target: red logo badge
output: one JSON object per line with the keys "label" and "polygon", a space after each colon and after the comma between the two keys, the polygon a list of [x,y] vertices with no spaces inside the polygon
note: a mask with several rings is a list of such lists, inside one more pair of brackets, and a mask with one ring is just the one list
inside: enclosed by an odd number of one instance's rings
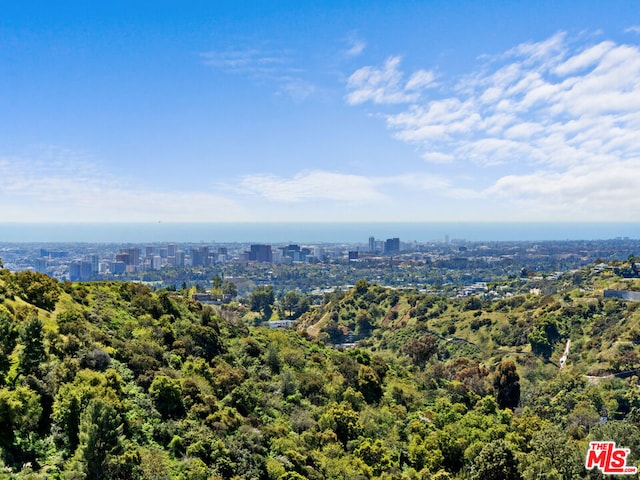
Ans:
{"label": "red logo badge", "polygon": [[616,448],[615,442],[590,442],[586,457],[585,466],[588,471],[596,467],[600,469],[603,474],[637,474],[637,467],[626,466],[627,457],[630,452],[629,448]]}

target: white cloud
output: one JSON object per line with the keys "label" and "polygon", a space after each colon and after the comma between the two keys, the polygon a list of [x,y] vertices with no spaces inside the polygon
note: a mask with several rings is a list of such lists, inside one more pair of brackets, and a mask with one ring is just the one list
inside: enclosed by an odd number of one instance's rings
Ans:
{"label": "white cloud", "polygon": [[232,220],[236,218],[247,218],[247,211],[231,199],[207,192],[160,191],[143,187],[103,171],[95,164],[68,151],[58,150],[51,159],[47,153],[36,158],[0,158],[0,178],[4,179],[0,184],[0,221],[30,222],[53,221],[78,222],[98,221],[102,222],[135,221],[149,222],[160,221],[188,222]]}
{"label": "white cloud", "polygon": [[410,173],[381,177],[350,174],[314,170],[300,172],[289,178],[266,174],[245,176],[240,183],[240,189],[246,193],[258,195],[270,201],[285,203],[299,203],[323,201],[336,202],[342,205],[379,205],[393,201],[393,195],[386,194],[389,190],[397,194],[398,190],[405,192],[445,192],[449,187],[449,182],[444,178],[436,175],[421,173]]}
{"label": "white cloud", "polygon": [[543,131],[544,131],[544,127],[537,123],[531,122],[523,122],[512,126],[506,130],[505,129],[504,135],[506,138],[513,139],[518,139],[523,140],[530,139]]}
{"label": "white cloud", "polygon": [[500,178],[490,187],[483,192],[485,197],[495,196],[499,198],[515,199],[524,207],[534,212],[563,217],[569,220],[586,221],[590,220],[609,221],[613,219],[621,221],[637,221],[640,210],[640,198],[637,194],[637,189],[640,184],[640,164],[636,161],[626,161],[602,166],[600,169],[590,165],[573,166],[564,171],[539,171],[524,175],[509,175]]}
{"label": "white cloud", "polygon": [[318,170],[300,172],[288,177],[264,174],[243,176],[234,182],[218,183],[209,191],[178,191],[153,188],[136,180],[114,175],[88,157],[66,150],[53,149],[26,157],[0,157],[0,206],[0,222],[193,222],[268,221],[287,219],[292,221],[317,220],[334,221],[338,219],[369,221],[398,219],[405,197],[418,198],[422,195],[442,195],[451,187],[445,178],[420,172],[403,173],[390,176],[369,176]]}
{"label": "white cloud", "polygon": [[380,185],[390,187],[395,189],[399,188],[408,189],[419,191],[436,192],[440,193],[445,192],[451,187],[450,183],[446,178],[437,175],[421,173],[411,173],[375,179],[375,182]]}
{"label": "white cloud", "polygon": [[393,104],[414,102],[418,100],[420,90],[433,85],[435,76],[432,72],[421,70],[413,74],[405,84],[404,80],[404,73],[399,70],[401,59],[398,55],[387,59],[381,69],[370,66],[360,68],[349,77],[347,86],[350,91],[345,97],[348,104],[353,105],[361,104],[369,101],[378,104]]}
{"label": "white cloud", "polygon": [[274,52],[269,52],[253,48],[249,49],[239,49],[220,51],[211,51],[199,53],[202,59],[204,64],[211,67],[221,69],[230,73],[256,74],[265,74],[280,71],[288,66],[291,62],[290,58],[282,53]]}
{"label": "white cloud", "polygon": [[[377,103],[408,103],[395,113],[382,115],[395,138],[419,147],[426,162],[459,165],[459,169],[475,169],[477,175],[484,171],[484,183],[471,188],[452,185],[448,193],[458,192],[462,198],[477,196],[487,199],[492,195],[526,203],[532,212],[543,212],[551,217],[588,218],[592,215],[602,219],[637,219],[640,209],[636,191],[640,181],[640,46],[607,40],[589,44],[582,38],[575,40],[563,31],[543,41],[523,43],[496,57],[486,57],[477,70],[447,83],[441,74],[437,85],[425,81],[423,85],[433,87],[429,98],[411,94],[398,69],[399,57],[391,57],[382,68],[364,67],[352,75],[346,102],[354,104],[370,101]],[[417,70],[410,78],[421,78],[427,70]]]}
{"label": "white cloud", "polygon": [[418,90],[422,89],[426,87],[430,87],[434,86],[434,82],[436,77],[434,72],[430,71],[423,70],[419,70],[411,75],[405,86],[405,90]]}
{"label": "white cloud", "polygon": [[598,63],[603,57],[607,53],[614,47],[614,42],[606,41],[592,47],[586,49],[580,53],[571,57],[566,61],[555,68],[554,73],[564,76],[592,66]]}
{"label": "white cloud", "polygon": [[529,42],[523,43],[508,51],[506,56],[512,56],[520,59],[526,64],[534,64],[541,61],[555,63],[559,61],[565,51],[566,45],[566,32],[559,32],[548,39],[538,42]]}
{"label": "white cloud", "polygon": [[200,53],[200,57],[205,65],[229,74],[235,74],[242,75],[260,82],[267,82],[275,85],[276,94],[280,95],[284,94],[296,101],[303,101],[315,93],[317,89],[313,83],[303,78],[304,70],[297,66],[292,53],[288,51],[272,51],[250,48],[248,49],[233,49],[221,51],[210,51]]}
{"label": "white cloud", "polygon": [[347,48],[344,53],[347,57],[356,57],[362,54],[366,47],[366,43],[354,36],[349,38],[347,42]]}
{"label": "white cloud", "polygon": [[426,152],[422,154],[422,158],[429,163],[440,164],[446,164],[451,163],[456,159],[452,155],[440,152]]}
{"label": "white cloud", "polygon": [[382,199],[383,195],[377,191],[375,182],[363,176],[319,171],[300,172],[290,179],[266,174],[248,175],[243,178],[240,185],[245,191],[260,195],[269,200],[284,202],[295,202],[317,200],[325,200],[345,202],[362,202]]}
{"label": "white cloud", "polygon": [[290,79],[283,78],[282,83],[281,92],[282,92],[297,102],[303,101],[315,93],[317,89],[315,85],[299,78],[288,78]]}

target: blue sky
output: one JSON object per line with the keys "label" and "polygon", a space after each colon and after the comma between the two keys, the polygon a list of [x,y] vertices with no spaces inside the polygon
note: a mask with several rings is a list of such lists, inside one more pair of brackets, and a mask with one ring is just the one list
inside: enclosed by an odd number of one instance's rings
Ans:
{"label": "blue sky", "polygon": [[0,18],[0,222],[459,221],[638,221],[640,203],[640,5],[635,1],[332,1],[34,2],[2,2]]}

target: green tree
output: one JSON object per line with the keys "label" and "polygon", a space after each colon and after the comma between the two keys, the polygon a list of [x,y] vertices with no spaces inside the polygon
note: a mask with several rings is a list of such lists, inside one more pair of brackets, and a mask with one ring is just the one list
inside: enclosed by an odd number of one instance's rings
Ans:
{"label": "green tree", "polygon": [[212,281],[212,294],[218,294],[222,293],[222,290],[223,282],[222,278],[218,275],[218,276],[214,277]]}
{"label": "green tree", "polygon": [[18,335],[18,331],[13,320],[9,316],[7,313],[0,311],[0,385],[4,385],[5,381],[5,377],[10,368],[11,363],[9,357],[15,348]]}
{"label": "green tree", "polygon": [[230,396],[234,407],[244,416],[250,415],[256,408],[260,402],[262,396],[262,390],[257,382],[251,379],[244,382],[232,391]]}
{"label": "green tree", "polygon": [[377,403],[383,395],[383,389],[378,376],[373,368],[367,365],[360,365],[358,373],[358,389],[363,395],[367,403]]}
{"label": "green tree", "polygon": [[335,433],[338,440],[345,446],[349,440],[355,439],[360,432],[361,428],[358,422],[359,418],[359,414],[346,402],[338,403],[333,402],[329,407],[325,413],[320,417],[319,424],[321,428],[330,429]]}
{"label": "green tree", "polygon": [[375,440],[372,444],[370,440],[365,440],[354,452],[356,456],[360,458],[373,469],[374,475],[379,475],[390,468],[392,464],[390,453],[381,440]]}
{"label": "green tree", "polygon": [[53,311],[60,295],[60,288],[58,282],[54,279],[42,273],[26,270],[14,274],[12,278],[12,283],[17,293],[28,302],[38,307],[49,311]]}
{"label": "green tree", "polygon": [[308,311],[309,311],[311,304],[311,303],[308,296],[306,295],[301,295],[296,306],[295,313],[295,317],[297,318]]}
{"label": "green tree", "polygon": [[508,408],[514,409],[518,405],[520,398],[520,380],[517,372],[515,363],[511,361],[503,361],[498,366],[496,370],[493,384],[498,404],[501,409]]}
{"label": "green tree", "polygon": [[485,445],[477,456],[472,466],[469,478],[472,480],[521,480],[521,476],[518,470],[518,461],[511,447],[503,440],[496,440]]}
{"label": "green tree", "polygon": [[118,453],[121,447],[123,426],[118,412],[110,402],[97,398],[91,400],[81,415],[79,429],[79,445],[70,463],[70,471],[67,476],[71,480],[79,479],[98,480],[106,477],[104,473],[108,457]]}
{"label": "green tree", "polygon": [[565,428],[555,425],[539,431],[533,434],[530,444],[532,451],[526,455],[522,457],[522,465],[523,475],[526,480],[540,479],[551,480],[578,480],[585,477],[584,460],[584,451],[576,441],[567,437]]}
{"label": "green tree", "polygon": [[319,330],[321,334],[319,338],[324,341],[327,342],[337,343],[341,342],[344,334],[338,323],[335,320],[331,319]]}
{"label": "green tree", "polygon": [[115,371],[111,369],[104,373],[87,370],[82,370],[76,374],[73,382],[64,383],[58,390],[52,408],[52,431],[58,443],[69,453],[73,453],[79,445],[79,427],[81,414],[92,400],[98,398],[108,402],[120,408],[118,394],[121,388],[121,380]]}
{"label": "green tree", "polygon": [[285,317],[290,318],[294,316],[297,304],[299,300],[300,294],[293,291],[289,291],[281,298],[280,303],[280,309]]}
{"label": "green tree", "polygon": [[184,407],[182,399],[182,387],[179,380],[168,377],[164,375],[157,375],[154,379],[149,389],[149,394],[153,399],[157,409],[164,418],[178,418],[184,414]]}
{"label": "green tree", "polygon": [[423,369],[430,358],[438,352],[436,337],[427,333],[419,339],[412,339],[405,343],[401,350],[405,354],[411,358],[413,363],[421,369]]}
{"label": "green tree", "polygon": [[46,359],[46,355],[44,343],[43,324],[37,316],[29,318],[20,331],[20,342],[23,347],[19,355],[19,373],[23,375],[29,375],[37,373],[38,368]]}
{"label": "green tree", "polygon": [[463,310],[478,310],[482,309],[483,303],[482,305],[482,300],[478,297],[474,295],[469,297],[464,301],[462,306]]}
{"label": "green tree", "polygon": [[549,340],[545,334],[544,330],[539,328],[535,328],[528,336],[528,340],[531,346],[531,349],[534,354],[539,355],[545,358],[550,358],[553,348],[553,347]]}
{"label": "green tree", "polygon": [[273,286],[259,286],[251,293],[250,300],[250,310],[256,312],[260,312],[265,320],[267,320],[271,317],[273,304],[275,303],[275,298]]}
{"label": "green tree", "polygon": [[545,358],[549,358],[552,353],[554,344],[560,339],[560,335],[558,322],[556,318],[552,316],[546,316],[537,322],[536,326],[529,335],[528,339],[531,345],[533,353],[543,356]]}
{"label": "green tree", "polygon": [[366,335],[369,334],[373,326],[372,324],[373,322],[371,316],[367,310],[360,310],[356,316],[356,329],[355,327],[356,334]]}
{"label": "green tree", "polygon": [[224,347],[221,341],[217,330],[213,327],[205,325],[192,324],[188,324],[184,330],[184,335],[180,337],[186,347],[187,353],[195,356],[204,358],[209,361],[219,354],[224,351]]}
{"label": "green tree", "polygon": [[284,317],[291,319],[299,318],[302,314],[309,310],[310,303],[307,296],[294,291],[288,291],[282,298],[279,303],[280,311]]}
{"label": "green tree", "polygon": [[15,443],[19,438],[27,438],[37,427],[41,417],[43,410],[40,396],[28,387],[19,386],[12,390],[4,388],[0,389],[0,430],[2,434],[0,438],[0,453],[3,449],[6,453],[11,453],[16,460],[20,458],[22,452],[17,449]]}
{"label": "green tree", "polygon": [[355,291],[357,295],[362,295],[368,292],[369,284],[366,280],[362,279],[361,279],[356,282],[355,287]]}
{"label": "green tree", "polygon": [[238,291],[237,287],[234,282],[226,281],[223,284],[222,288],[222,292],[224,295],[228,295],[230,298],[234,298],[238,295]]}

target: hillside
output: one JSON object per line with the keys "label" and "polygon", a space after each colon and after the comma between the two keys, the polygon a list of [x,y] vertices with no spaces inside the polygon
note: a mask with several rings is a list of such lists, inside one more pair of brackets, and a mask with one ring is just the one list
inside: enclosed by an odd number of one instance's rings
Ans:
{"label": "hillside", "polygon": [[[604,288],[640,289],[637,278],[624,278],[625,266],[591,267],[565,277],[518,279],[508,285],[492,285],[485,298],[448,299],[420,293],[390,290],[360,281],[350,292],[327,295],[323,306],[302,316],[300,333],[251,326],[242,307],[207,307],[178,292],[154,291],[138,283],[60,283],[38,273],[0,271],[0,456],[0,478],[217,479],[273,479],[582,478],[600,475],[583,468],[588,441],[610,439],[632,450],[627,465],[636,465],[640,448],[640,393],[634,370],[639,367],[640,315],[636,303],[603,298]],[[355,339],[360,338],[357,348],[342,350],[326,345]],[[572,346],[564,369],[558,363],[569,338]]]}
{"label": "hillside", "polygon": [[538,360],[558,366],[568,340],[571,340],[567,366],[593,376],[630,370],[640,367],[635,355],[635,346],[640,340],[640,303],[623,301],[616,298],[604,298],[604,289],[640,290],[640,279],[623,277],[615,272],[625,268],[621,264],[605,268],[594,266],[560,276],[521,278],[510,283],[492,285],[483,293],[462,298],[451,299],[408,291],[387,289],[361,281],[350,292],[327,295],[322,306],[302,317],[299,326],[309,336],[333,344],[357,341],[359,346],[377,350],[390,350],[400,354],[410,339],[428,335],[436,342],[440,359],[465,356],[487,364],[495,363],[507,356],[525,365]]}

